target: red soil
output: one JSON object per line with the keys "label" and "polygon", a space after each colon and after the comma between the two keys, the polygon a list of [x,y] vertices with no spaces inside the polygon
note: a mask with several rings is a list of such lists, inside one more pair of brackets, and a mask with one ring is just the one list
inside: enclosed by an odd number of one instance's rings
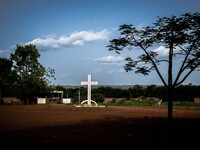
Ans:
{"label": "red soil", "polygon": [[169,127],[167,120],[167,107],[157,106],[120,107],[116,106],[101,108],[79,108],[58,104],[50,105],[0,105],[0,143],[1,147],[6,147],[6,149],[14,148],[27,150],[32,149],[50,149],[54,150],[63,149],[86,149],[84,150],[95,149],[143,149],[172,148],[172,147],[193,149],[195,146],[199,146],[200,139],[198,138],[200,134],[200,108],[173,108],[173,125]]}

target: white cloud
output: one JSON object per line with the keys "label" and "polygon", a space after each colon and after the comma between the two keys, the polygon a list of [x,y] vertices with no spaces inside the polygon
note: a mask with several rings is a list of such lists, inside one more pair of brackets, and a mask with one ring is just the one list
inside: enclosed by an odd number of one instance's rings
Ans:
{"label": "white cloud", "polygon": [[[169,55],[169,48],[165,48],[164,46],[160,46],[152,51],[156,52],[159,56],[164,57]],[[174,53],[178,53],[180,50],[180,48],[179,47],[175,47],[174,49]]]}
{"label": "white cloud", "polygon": [[43,49],[41,50],[46,50],[50,48],[51,49],[55,49],[65,47],[78,46],[83,45],[86,43],[95,41],[102,40],[106,39],[110,33],[108,30],[105,29],[98,32],[90,31],[84,31],[74,32],[69,35],[70,36],[63,35],[65,36],[56,37],[53,35],[42,38],[37,38],[31,41],[25,43],[25,45],[32,44],[36,45],[38,47]]}
{"label": "white cloud", "polygon": [[124,60],[124,58],[120,56],[116,56],[118,57],[114,56],[108,55],[110,56],[101,57],[103,58],[97,58],[93,60],[96,61],[97,61],[109,63],[118,62]]}
{"label": "white cloud", "polygon": [[169,50],[170,49],[168,49],[163,46],[160,46],[152,51],[156,52],[159,56],[168,56]]}
{"label": "white cloud", "polygon": [[143,23],[139,24],[136,28],[138,30],[142,30],[143,28],[144,26],[145,28],[145,24]]}

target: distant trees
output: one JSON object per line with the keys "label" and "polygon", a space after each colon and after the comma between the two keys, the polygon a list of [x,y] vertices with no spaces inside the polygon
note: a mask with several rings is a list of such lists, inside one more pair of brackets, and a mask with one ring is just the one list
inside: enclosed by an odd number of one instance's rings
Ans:
{"label": "distant trees", "polygon": [[[161,98],[165,103],[167,100],[167,90],[165,86],[150,85],[146,86],[136,85],[134,85],[128,88],[124,88],[108,86],[102,86],[95,88],[92,89],[92,99],[96,101],[97,102],[102,102],[104,97],[105,98],[122,98],[128,100],[131,98],[145,97],[152,98],[150,97]],[[194,101],[194,97],[200,97],[200,86],[194,85],[181,85],[175,89],[174,96],[174,101],[188,101],[192,102]],[[71,88],[69,87],[67,88],[63,86],[56,86],[55,85],[54,90],[59,90],[63,91],[64,97],[73,98],[77,103],[79,99],[79,89],[80,91],[80,100],[82,101],[86,99],[87,97],[87,89],[86,87],[82,87],[74,88],[76,87]]]}
{"label": "distant trees", "polygon": [[[140,73],[144,75],[149,75],[150,71],[155,71],[163,84],[166,88],[168,92],[168,118],[170,123],[172,121],[173,105],[173,101],[174,89],[183,83],[187,78],[193,71],[198,71],[200,64],[200,13],[185,13],[179,17],[173,16],[160,18],[151,26],[142,27],[142,29],[138,29],[130,25],[125,24],[120,26],[119,31],[121,31],[121,35],[119,38],[111,40],[108,46],[107,46],[109,51],[114,51],[120,54],[121,51],[125,49],[131,50],[134,47],[141,49],[142,54],[137,59],[129,57],[126,58],[127,63],[124,67],[126,71],[130,71],[135,70],[135,73]],[[167,57],[159,57],[158,53],[154,49],[161,46],[167,53]],[[165,74],[161,72],[160,64],[167,66],[167,78],[165,78]],[[175,65],[177,66],[180,65],[179,69],[173,70]]]}

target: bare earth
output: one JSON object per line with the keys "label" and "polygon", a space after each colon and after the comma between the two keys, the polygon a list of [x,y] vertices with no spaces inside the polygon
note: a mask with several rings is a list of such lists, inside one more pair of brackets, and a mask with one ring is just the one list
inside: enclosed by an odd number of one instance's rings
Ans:
{"label": "bare earth", "polygon": [[200,139],[200,108],[174,108],[173,113],[173,125],[169,126],[167,119],[167,107],[159,106],[118,107],[116,106],[101,108],[76,108],[76,107],[59,104],[52,104],[48,105],[0,105],[0,146],[10,150],[11,148],[29,150],[35,149],[50,150],[78,150],[78,149],[82,150],[99,149],[103,150],[122,149],[159,149],[176,148],[180,149],[183,148],[194,149],[195,147],[199,147]]}

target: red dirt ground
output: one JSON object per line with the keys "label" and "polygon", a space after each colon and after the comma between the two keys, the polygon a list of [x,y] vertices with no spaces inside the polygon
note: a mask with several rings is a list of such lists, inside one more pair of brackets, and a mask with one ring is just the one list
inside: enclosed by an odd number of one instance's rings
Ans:
{"label": "red dirt ground", "polygon": [[194,149],[195,147],[199,147],[200,139],[200,108],[173,108],[173,125],[170,127],[167,122],[167,107],[159,106],[117,107],[119,106],[113,106],[102,108],[76,108],[76,107],[59,104],[52,104],[50,105],[0,105],[0,143],[1,147],[5,147],[7,149],[14,148],[22,150],[42,149],[51,150],[61,150],[68,149],[77,150],[104,149],[102,150],[113,149],[150,149],[185,148]]}

